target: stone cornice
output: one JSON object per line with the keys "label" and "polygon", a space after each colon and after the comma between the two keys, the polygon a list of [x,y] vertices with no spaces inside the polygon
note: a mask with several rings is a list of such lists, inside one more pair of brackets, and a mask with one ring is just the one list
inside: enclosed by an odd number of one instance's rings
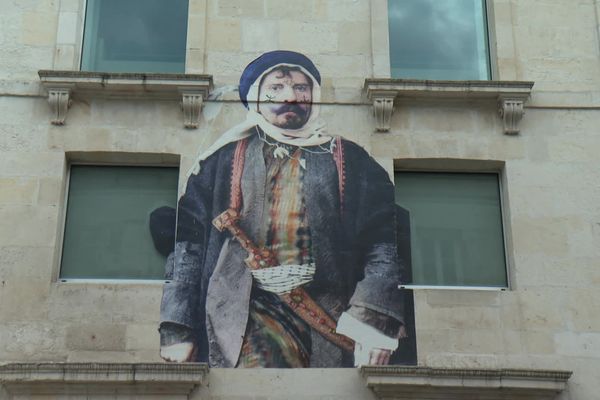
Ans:
{"label": "stone cornice", "polygon": [[373,390],[379,399],[445,399],[484,398],[488,400],[503,400],[517,398],[525,400],[549,400],[553,399],[566,388],[566,384],[572,373],[568,371],[534,370],[500,369],[496,370],[486,369],[441,369],[422,367],[409,367],[391,366],[387,367],[365,366],[361,368],[361,373],[366,380],[367,386]]}
{"label": "stone cornice", "polygon": [[67,112],[73,97],[93,97],[131,99],[171,100],[179,100],[184,114],[184,127],[189,128],[198,128],[203,99],[207,97],[213,86],[212,75],[196,74],[139,73],[116,73],[72,71],[39,70],[38,74],[42,85],[48,93],[48,99],[53,111],[51,123],[55,125],[64,125]]}
{"label": "stone cornice", "polygon": [[399,97],[408,97],[421,98],[430,96],[461,99],[468,98],[494,98],[503,93],[508,93],[528,97],[535,82],[527,81],[456,81],[434,80],[398,79],[371,78],[365,79],[365,88],[367,91],[367,95],[376,91],[395,91]]}
{"label": "stone cornice", "polygon": [[376,122],[376,131],[383,132],[389,131],[391,118],[394,108],[394,103],[431,101],[440,102],[462,102],[491,100],[497,105],[499,114],[503,121],[505,133],[512,135],[520,133],[518,125],[524,113],[523,108],[524,103],[529,99],[534,82],[524,81],[444,81],[401,79],[370,78],[365,80],[364,88],[367,96],[373,103]]}
{"label": "stone cornice", "polygon": [[107,97],[129,98],[133,97],[157,99],[180,99],[180,89],[187,88],[197,90],[206,96],[212,88],[212,76],[201,74],[142,73],[118,73],[75,71],[47,70],[39,70],[38,74],[42,85],[46,88],[66,85],[72,87],[76,93]]}
{"label": "stone cornice", "polygon": [[126,394],[157,394],[186,396],[199,386],[204,384],[208,370],[207,364],[189,363],[181,364],[159,363],[12,363],[0,365],[0,384],[11,394],[46,394],[50,395],[71,394],[86,394],[91,395],[111,393]]}

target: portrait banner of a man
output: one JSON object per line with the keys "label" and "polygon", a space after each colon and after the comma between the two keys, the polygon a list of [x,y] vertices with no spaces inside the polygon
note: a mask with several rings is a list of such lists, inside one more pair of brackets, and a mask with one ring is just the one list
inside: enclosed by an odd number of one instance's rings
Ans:
{"label": "portrait banner of a man", "polygon": [[360,146],[328,131],[319,116],[321,97],[321,76],[313,62],[302,54],[290,51],[272,51],[261,55],[245,68],[239,81],[239,97],[247,112],[246,119],[220,136],[218,140],[197,158],[178,204],[174,251],[168,255],[160,316],[161,357],[170,362],[205,361],[211,367],[351,367],[368,364],[413,363],[415,359],[412,325],[412,298],[399,288],[409,273],[408,214],[394,203],[394,187],[387,172]]}

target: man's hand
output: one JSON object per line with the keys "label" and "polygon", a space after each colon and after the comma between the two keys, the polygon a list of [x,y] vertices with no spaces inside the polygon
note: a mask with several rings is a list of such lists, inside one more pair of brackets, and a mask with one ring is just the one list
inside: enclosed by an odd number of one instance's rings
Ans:
{"label": "man's hand", "polygon": [[[376,348],[372,348],[369,354],[369,365],[388,365],[389,363],[392,352],[391,350]],[[401,325],[396,336],[399,339],[404,339],[408,337],[406,329],[404,325]]]}
{"label": "man's hand", "polygon": [[401,339],[403,339],[408,338],[408,334],[404,325],[402,324],[399,329],[397,334],[396,338]]}
{"label": "man's hand", "polygon": [[369,365],[388,365],[389,363],[392,351],[385,349],[374,348],[370,351],[369,360]]}
{"label": "man's hand", "polygon": [[160,350],[160,355],[165,361],[174,362],[182,362],[191,361],[193,356],[195,352],[195,347],[193,343],[189,342],[184,342],[166,346],[162,346]]}

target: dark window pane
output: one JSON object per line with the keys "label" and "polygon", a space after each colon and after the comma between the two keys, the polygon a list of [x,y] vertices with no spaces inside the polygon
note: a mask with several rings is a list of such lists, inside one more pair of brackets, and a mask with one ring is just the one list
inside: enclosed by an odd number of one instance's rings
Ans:
{"label": "dark window pane", "polygon": [[399,78],[450,80],[486,80],[490,78],[488,41],[485,0],[388,0],[391,72],[392,77]]}
{"label": "dark window pane", "polygon": [[413,285],[472,286],[507,287],[501,209],[498,176],[493,174],[425,173],[400,172],[395,174],[396,194],[396,202],[410,212],[411,230],[412,267]]}
{"label": "dark window pane", "polygon": [[162,72],[183,73],[185,68],[186,38],[187,34],[188,0],[88,0],[87,4],[85,28],[81,69],[88,71],[123,72]]}
{"label": "dark window pane", "polygon": [[61,278],[114,279],[163,279],[165,259],[154,247],[149,229],[149,218],[152,211],[161,206],[176,207],[178,174],[178,168],[126,167],[71,166],[67,213],[61,269]]}

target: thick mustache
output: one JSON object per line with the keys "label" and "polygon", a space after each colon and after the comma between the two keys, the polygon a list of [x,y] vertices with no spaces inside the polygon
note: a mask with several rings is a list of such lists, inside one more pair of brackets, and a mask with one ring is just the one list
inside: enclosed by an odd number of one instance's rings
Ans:
{"label": "thick mustache", "polygon": [[293,112],[301,116],[305,115],[307,112],[306,110],[302,108],[299,104],[283,104],[283,105],[274,110],[273,110],[275,114],[279,115],[282,114],[289,112]]}

